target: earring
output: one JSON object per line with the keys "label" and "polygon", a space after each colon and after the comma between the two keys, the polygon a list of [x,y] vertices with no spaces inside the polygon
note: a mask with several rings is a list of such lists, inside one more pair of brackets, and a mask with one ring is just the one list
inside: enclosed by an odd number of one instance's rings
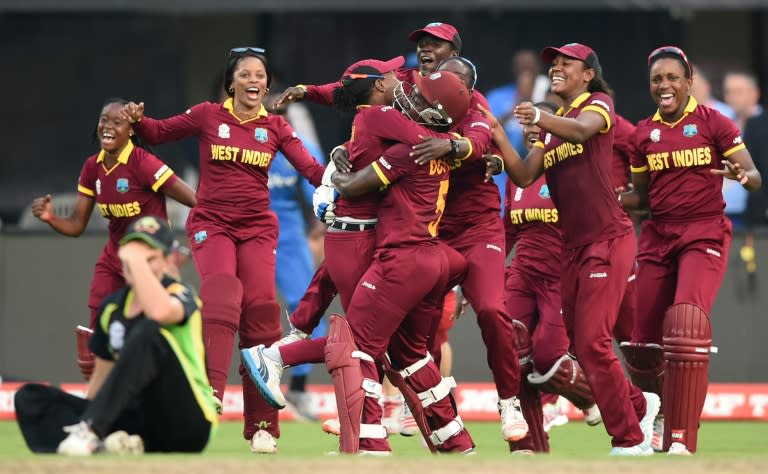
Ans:
{"label": "earring", "polygon": [[266,89],[267,94],[270,90],[269,88],[266,88]]}
{"label": "earring", "polygon": [[230,87],[228,90],[229,93],[232,94],[234,93],[234,91],[233,87]]}

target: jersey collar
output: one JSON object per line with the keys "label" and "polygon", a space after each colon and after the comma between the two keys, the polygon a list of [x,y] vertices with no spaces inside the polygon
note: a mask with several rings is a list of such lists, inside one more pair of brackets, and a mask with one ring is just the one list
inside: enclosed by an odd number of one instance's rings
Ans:
{"label": "jersey collar", "polygon": [[[126,145],[120,153],[117,159],[118,163],[127,164],[130,156],[134,148],[134,144],[129,140]],[[101,150],[96,160],[97,163],[100,163],[104,161],[106,154],[105,150]]]}
{"label": "jersey collar", "polygon": [[223,107],[234,117],[241,123],[245,123],[254,120],[268,116],[268,112],[262,103],[260,106],[260,108],[256,116],[246,120],[242,120],[236,115],[234,111],[233,98],[229,98],[223,103]]}
{"label": "jersey collar", "polygon": [[664,121],[658,108],[651,121],[656,121],[669,126],[673,127],[679,123],[691,113],[695,110],[698,104],[695,98],[691,95],[685,108],[682,117],[673,123],[669,123]]}
{"label": "jersey collar", "polygon": [[584,92],[572,101],[569,108],[567,112],[562,108],[563,107],[559,108],[556,114],[561,116],[565,115],[572,110],[579,107],[591,94],[590,92]]}

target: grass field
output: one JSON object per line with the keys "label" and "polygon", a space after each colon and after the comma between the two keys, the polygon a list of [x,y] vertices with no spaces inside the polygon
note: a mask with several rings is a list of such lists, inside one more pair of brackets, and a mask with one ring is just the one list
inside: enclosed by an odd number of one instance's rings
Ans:
{"label": "grass field", "polygon": [[204,455],[150,455],[133,458],[98,456],[88,459],[74,459],[55,456],[36,456],[29,453],[14,422],[0,422],[0,472],[19,473],[55,472],[132,473],[156,472],[165,474],[186,473],[237,473],[255,469],[275,474],[312,472],[312,474],[366,472],[472,473],[492,473],[505,469],[520,469],[527,473],[583,472],[660,473],[690,474],[696,472],[726,473],[768,472],[768,423],[750,422],[705,422],[700,431],[699,453],[691,458],[671,458],[661,455],[640,459],[616,459],[606,456],[610,448],[608,436],[602,427],[590,428],[575,420],[567,425],[553,429],[551,435],[552,454],[545,456],[510,456],[501,440],[498,425],[494,423],[467,423],[478,447],[478,454],[472,457],[430,456],[417,438],[390,437],[395,455],[387,459],[376,458],[334,457],[324,455],[336,448],[336,439],[321,432],[319,424],[283,423],[278,456],[252,455],[242,437],[240,423],[223,423]]}

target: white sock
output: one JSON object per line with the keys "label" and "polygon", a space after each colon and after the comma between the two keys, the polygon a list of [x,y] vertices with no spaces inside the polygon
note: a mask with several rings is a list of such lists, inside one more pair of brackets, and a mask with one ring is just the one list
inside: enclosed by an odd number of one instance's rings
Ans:
{"label": "white sock", "polygon": [[280,353],[279,348],[273,345],[273,346],[268,347],[263,350],[263,354],[277,363],[281,366],[284,365],[282,357]]}

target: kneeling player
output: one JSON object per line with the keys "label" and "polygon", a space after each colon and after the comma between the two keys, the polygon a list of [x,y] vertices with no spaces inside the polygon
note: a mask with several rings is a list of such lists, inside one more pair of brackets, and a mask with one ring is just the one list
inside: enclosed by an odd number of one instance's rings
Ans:
{"label": "kneeling player", "polygon": [[95,452],[134,453],[157,451],[199,452],[204,449],[218,421],[213,397],[206,374],[199,300],[190,288],[166,274],[172,264],[173,234],[165,221],[153,216],[146,216],[135,221],[120,242],[119,255],[128,285],[110,296],[103,302],[94,332],[89,345],[96,358],[87,400],[67,394],[55,388],[34,384],[25,385],[16,393],[15,404],[17,419],[26,442],[33,452],[58,452],[67,455],[89,455]]}

